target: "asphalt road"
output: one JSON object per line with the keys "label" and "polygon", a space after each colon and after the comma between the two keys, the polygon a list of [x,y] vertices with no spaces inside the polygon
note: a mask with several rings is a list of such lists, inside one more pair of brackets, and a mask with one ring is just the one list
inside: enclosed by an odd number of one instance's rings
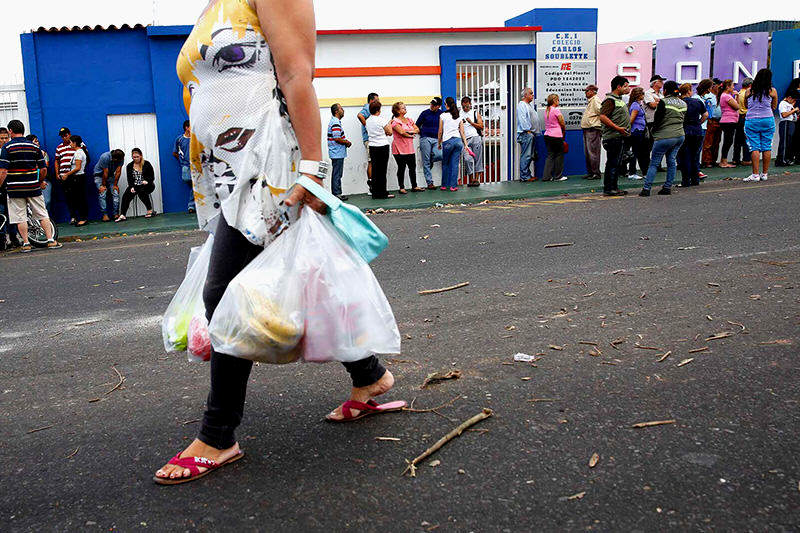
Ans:
{"label": "asphalt road", "polygon": [[[430,408],[456,399],[437,413],[393,413],[342,425],[325,424],[321,418],[347,396],[348,379],[340,365],[258,366],[252,374],[245,419],[238,434],[246,459],[196,482],[176,487],[155,486],[152,472],[195,437],[207,390],[208,368],[162,350],[159,318],[182,277],[189,247],[202,241],[200,233],[178,233],[69,244],[59,251],[0,255],[0,531],[188,530],[335,531],[636,531],[675,530],[796,531],[800,524],[800,327],[800,211],[800,175],[781,175],[765,183],[717,182],[667,197],[536,201],[385,214],[373,218],[391,238],[391,246],[373,266],[394,308],[404,341],[403,354],[388,366],[398,379],[390,399],[416,400],[415,408]],[[400,477],[406,462],[485,406],[496,413],[422,463],[416,478]],[[462,378],[419,390],[426,373],[461,369]],[[468,288],[421,297],[416,291],[464,282]],[[539,355],[535,365],[511,362],[516,352]],[[632,424],[671,419],[673,424],[636,429]],[[109,393],[119,379],[112,365],[126,378],[122,386]],[[572,246],[545,248],[546,243],[567,243]]]}

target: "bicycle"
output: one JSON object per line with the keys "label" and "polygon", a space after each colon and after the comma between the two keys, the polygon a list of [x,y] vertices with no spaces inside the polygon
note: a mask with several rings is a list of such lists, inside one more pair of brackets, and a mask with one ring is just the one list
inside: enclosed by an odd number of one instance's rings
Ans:
{"label": "bicycle", "polygon": [[[28,238],[31,245],[38,248],[46,248],[48,241],[42,221],[34,219],[30,206],[27,207],[28,227]],[[58,235],[58,227],[48,217],[47,221],[50,225],[52,229],[52,238],[57,241]]]}

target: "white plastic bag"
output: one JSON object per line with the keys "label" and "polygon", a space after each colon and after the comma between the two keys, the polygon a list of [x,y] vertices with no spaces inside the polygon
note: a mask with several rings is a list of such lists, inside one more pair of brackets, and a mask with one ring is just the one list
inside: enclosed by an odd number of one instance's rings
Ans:
{"label": "white plastic bag", "polygon": [[400,336],[391,307],[367,263],[345,243],[327,218],[306,208],[298,222],[272,243],[231,282],[216,310],[209,327],[212,344],[218,352],[267,363],[289,363],[301,357],[306,361],[320,362],[333,361],[352,362],[374,354],[400,353]]}
{"label": "white plastic bag", "polygon": [[[213,235],[209,235],[208,240],[199,248],[199,253],[191,252],[186,275],[167,308],[162,320],[162,335],[166,352],[177,351],[187,350],[189,327],[193,317],[205,317],[205,308],[203,300],[203,288],[205,284],[213,242]],[[196,360],[190,353],[189,360]]]}

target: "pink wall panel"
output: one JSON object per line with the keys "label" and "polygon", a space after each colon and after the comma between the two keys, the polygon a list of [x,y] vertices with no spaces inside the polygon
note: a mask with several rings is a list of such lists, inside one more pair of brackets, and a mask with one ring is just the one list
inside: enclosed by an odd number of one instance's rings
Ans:
{"label": "pink wall panel", "polygon": [[[633,41],[631,42],[623,42],[603,44],[598,45],[597,54],[597,77],[600,94],[604,94],[610,90],[610,80],[620,72],[630,80],[633,86],[637,72],[640,79],[638,85],[647,87],[652,73],[652,41]],[[640,67],[625,66],[634,64]]]}

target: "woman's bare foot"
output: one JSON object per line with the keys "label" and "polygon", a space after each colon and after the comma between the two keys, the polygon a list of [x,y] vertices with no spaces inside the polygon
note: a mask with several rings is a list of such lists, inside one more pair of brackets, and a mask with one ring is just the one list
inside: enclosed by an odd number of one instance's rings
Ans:
{"label": "woman's bare foot", "polygon": [[[366,387],[356,388],[351,388],[351,393],[350,400],[356,401],[364,403],[373,398],[388,392],[394,386],[394,377],[387,369],[385,373],[376,383]],[[341,405],[327,415],[327,419],[338,421],[345,418],[342,412]],[[353,417],[357,416],[360,412],[359,410],[350,408],[350,412]]]}
{"label": "woman's bare foot", "polygon": [[[233,447],[224,450],[220,450],[207,445],[198,439],[196,439],[180,454],[180,458],[189,457],[204,457],[213,460],[219,464],[228,460],[241,452],[237,442]],[[187,477],[191,474],[189,470],[172,464],[166,464],[154,474],[156,477],[173,479]],[[202,467],[197,467],[201,473],[209,469]]]}

